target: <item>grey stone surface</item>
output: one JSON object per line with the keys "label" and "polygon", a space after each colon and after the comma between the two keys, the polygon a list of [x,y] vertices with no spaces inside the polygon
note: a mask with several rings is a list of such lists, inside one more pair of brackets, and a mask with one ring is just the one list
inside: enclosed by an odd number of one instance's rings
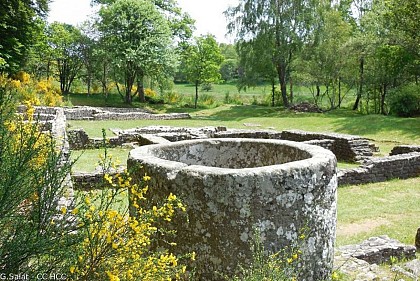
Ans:
{"label": "grey stone surface", "polygon": [[[105,174],[102,170],[98,169],[93,172],[72,172],[71,177],[73,184],[73,188],[76,190],[89,190],[102,188],[100,184],[104,182],[104,174]],[[119,166],[115,169],[112,169],[106,172],[108,174],[112,176],[123,173],[126,168],[125,166]]]}
{"label": "grey stone surface", "polygon": [[416,277],[419,278],[420,278],[420,261],[419,259],[415,259],[415,260],[410,261],[404,264],[404,268]]}
{"label": "grey stone surface", "polygon": [[171,192],[177,195],[187,206],[188,223],[185,218],[176,218],[174,226],[178,234],[174,239],[177,244],[174,248],[175,253],[197,252],[196,270],[200,280],[217,280],[215,272],[231,275],[236,272],[238,263],[248,263],[251,256],[249,245],[255,227],[260,230],[263,242],[268,250],[275,252],[295,242],[304,227],[310,230],[301,246],[302,254],[299,280],[325,280],[331,275],[336,224],[336,158],[331,152],[322,148],[301,143],[277,140],[239,139],[211,139],[186,141],[169,144],[144,146],[131,151],[128,162],[128,168],[135,180],[140,180],[145,173],[153,176],[149,184],[150,205],[165,199]]}
{"label": "grey stone surface", "polygon": [[420,152],[420,146],[418,145],[397,145],[399,146],[395,146],[391,151],[390,155],[394,155],[403,154],[414,152]]}
{"label": "grey stone surface", "polygon": [[397,240],[389,238],[388,236],[384,235],[385,236],[372,237],[364,241],[360,244],[354,245],[348,245],[337,248],[343,258],[355,258],[366,261],[371,264],[379,264],[389,262],[392,257],[399,259],[414,259],[416,250],[414,246],[408,245],[403,244]]}
{"label": "grey stone surface", "polygon": [[405,179],[407,178],[420,176],[420,152],[414,152],[412,153],[402,154],[385,157],[371,158],[363,163],[360,167],[352,169],[339,170],[338,175],[338,179],[339,185],[354,184],[360,184],[378,182],[382,182],[390,179],[397,178]]}
{"label": "grey stone surface", "polygon": [[320,140],[327,139],[334,140],[331,150],[336,156],[339,161],[359,161],[373,156],[373,152],[376,150],[369,141],[369,140],[360,136],[342,134],[332,133],[327,133],[309,132],[298,130],[286,130],[282,132],[281,138],[286,140],[299,141],[303,141]]}

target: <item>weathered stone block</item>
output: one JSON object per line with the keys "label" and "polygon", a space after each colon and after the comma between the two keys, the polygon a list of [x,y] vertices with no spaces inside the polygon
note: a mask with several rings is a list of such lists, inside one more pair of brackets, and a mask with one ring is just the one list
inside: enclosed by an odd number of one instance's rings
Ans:
{"label": "weathered stone block", "polygon": [[414,259],[415,257],[416,248],[414,246],[402,244],[402,243],[394,239],[389,238],[388,236],[384,235],[385,236],[373,237],[368,239],[364,241],[360,244],[343,246],[338,249],[341,253],[344,258],[348,257],[352,257],[363,260],[371,264],[379,264],[389,262],[392,257],[400,259],[404,258],[409,259]]}
{"label": "weathered stone block", "polygon": [[173,250],[180,253],[196,251],[197,255],[196,272],[200,280],[221,280],[216,273],[232,275],[238,271],[238,263],[249,263],[251,258],[250,243],[255,228],[259,230],[266,249],[272,252],[278,251],[296,242],[303,227],[310,230],[301,246],[300,273],[299,280],[327,280],[331,275],[336,222],[336,158],[331,152],[322,148],[306,144],[277,140],[237,139],[211,139],[178,142],[169,144],[144,146],[131,151],[128,162],[128,168],[134,179],[140,180],[145,173],[153,176],[149,184],[150,205],[161,201],[171,193],[176,194],[187,206],[188,221],[184,219],[175,220],[174,227],[178,234],[174,239],[177,245]]}

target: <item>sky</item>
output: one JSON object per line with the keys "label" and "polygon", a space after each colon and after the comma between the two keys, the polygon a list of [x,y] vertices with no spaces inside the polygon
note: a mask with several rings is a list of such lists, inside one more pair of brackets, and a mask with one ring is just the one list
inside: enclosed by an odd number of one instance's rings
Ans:
{"label": "sky", "polygon": [[[196,27],[195,36],[204,35],[209,33],[215,35],[218,42],[229,43],[233,42],[232,38],[225,38],[227,22],[223,13],[229,6],[235,6],[238,4],[238,0],[178,0],[178,5],[196,21],[195,25]],[[94,11],[90,6],[90,0],[53,0],[50,5],[50,9],[48,21],[51,22],[58,21],[76,25],[91,17]]]}

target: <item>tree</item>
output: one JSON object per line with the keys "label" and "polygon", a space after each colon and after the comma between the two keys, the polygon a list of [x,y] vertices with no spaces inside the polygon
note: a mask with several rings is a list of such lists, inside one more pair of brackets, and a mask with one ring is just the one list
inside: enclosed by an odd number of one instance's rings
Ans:
{"label": "tree", "polygon": [[[117,0],[112,4],[103,7],[100,11],[100,19],[99,27],[107,52],[111,57],[113,66],[115,70],[122,78],[125,87],[123,96],[126,103],[131,104],[133,96],[138,94],[141,101],[145,101],[144,92],[144,79],[147,74],[151,75],[161,71],[174,65],[174,53],[171,44],[171,31],[169,27],[168,22],[165,18],[150,1],[142,0]],[[132,93],[133,87],[137,82],[137,92]]]}
{"label": "tree", "polygon": [[43,21],[39,20],[38,24],[40,32],[36,33],[34,37],[34,42],[29,51],[28,59],[25,66],[26,71],[33,74],[38,79],[45,77],[49,79],[51,74],[53,70],[52,68],[54,59],[52,46],[49,43],[47,34],[48,28],[47,23]]}
{"label": "tree", "polygon": [[420,24],[420,1],[404,0],[390,0],[385,3],[387,8],[384,17],[388,21],[391,28],[399,35],[396,41],[400,45],[409,53],[412,58],[408,67],[409,74],[413,75],[417,84],[420,76],[420,38],[419,34]]}
{"label": "tree", "polygon": [[[165,18],[175,40],[179,45],[183,45],[191,38],[194,21],[187,13],[183,13],[181,9],[175,0],[148,0]],[[92,4],[101,4],[102,6],[111,5],[119,0],[92,0]]]}
{"label": "tree", "polygon": [[[342,93],[343,80],[348,82],[348,84],[353,84],[346,77],[353,65],[350,63],[347,43],[351,36],[352,28],[350,24],[344,21],[339,10],[329,5],[324,6],[320,5],[318,8],[316,26],[311,36],[311,38],[304,47],[300,58],[296,64],[299,71],[298,75],[301,79],[306,81],[313,94],[316,105],[326,96],[329,100],[330,104],[330,109],[341,106],[341,103],[344,96]],[[322,94],[320,86],[324,86],[326,90]]]}
{"label": "tree", "polygon": [[83,65],[82,54],[82,41],[84,37],[79,29],[71,25],[63,23],[53,22],[48,29],[48,41],[53,50],[53,55],[57,65],[60,84],[60,89],[62,94],[68,94],[71,86],[74,80],[79,73]]}
{"label": "tree", "polygon": [[271,42],[270,40],[266,40],[265,36],[271,36],[267,34],[260,34],[251,40],[247,41],[243,40],[237,42],[237,49],[239,56],[239,75],[238,86],[239,90],[257,86],[261,80],[270,81],[272,93],[271,101],[271,105],[275,107],[276,91],[276,86],[277,72],[272,60],[273,59],[272,48],[267,47],[267,43]]}
{"label": "tree", "polygon": [[189,46],[184,53],[186,66],[187,79],[195,85],[195,100],[194,107],[197,108],[198,96],[198,86],[204,83],[213,83],[219,81],[221,77],[220,72],[220,66],[223,61],[223,57],[219,47],[213,35],[196,37],[194,43]]}
{"label": "tree", "polygon": [[369,101],[374,100],[374,113],[388,114],[388,110],[386,106],[386,101],[390,90],[410,81],[409,72],[410,67],[415,59],[415,55],[409,51],[411,49],[405,47],[403,42],[408,42],[405,38],[405,34],[394,28],[386,16],[389,10],[385,2],[374,1],[371,6],[371,10],[364,13],[363,17],[360,21],[360,27],[361,31],[356,38],[361,41],[364,47],[360,62],[360,76],[359,89],[355,104],[353,109],[357,109],[362,96],[362,87],[365,94],[366,110],[369,111]]}
{"label": "tree", "polygon": [[257,1],[249,0],[241,0],[238,6],[230,9],[225,13],[230,18],[229,29],[231,33],[236,31],[238,39],[247,41],[251,41],[258,36],[261,36],[268,41],[266,43],[267,48],[272,48],[272,62],[275,66],[280,84],[282,97],[284,106],[289,107],[289,101],[286,88],[290,72],[290,65],[293,59],[295,53],[299,48],[310,30],[310,20],[312,16],[311,9],[312,1],[296,0],[261,0]]}
{"label": "tree", "polygon": [[23,66],[26,60],[30,46],[34,43],[35,34],[39,31],[38,19],[45,17],[46,13],[48,10],[48,0],[42,0],[27,1],[17,0],[3,0],[0,4],[0,72],[15,73]]}
{"label": "tree", "polygon": [[219,47],[224,58],[224,60],[220,68],[221,76],[224,81],[227,81],[238,78],[238,56],[234,45],[221,43]]}
{"label": "tree", "polygon": [[363,39],[361,40],[355,40],[356,43],[362,43],[357,45],[358,52],[359,54],[358,58],[359,68],[359,77],[357,93],[355,102],[353,106],[353,110],[357,110],[359,106],[360,101],[363,95],[363,89],[365,81],[365,56],[369,47],[370,40],[369,36],[365,36],[365,30],[362,21],[365,15],[365,13],[371,10],[372,0],[353,0],[352,2],[354,15],[355,25],[356,30],[360,36],[356,39]]}

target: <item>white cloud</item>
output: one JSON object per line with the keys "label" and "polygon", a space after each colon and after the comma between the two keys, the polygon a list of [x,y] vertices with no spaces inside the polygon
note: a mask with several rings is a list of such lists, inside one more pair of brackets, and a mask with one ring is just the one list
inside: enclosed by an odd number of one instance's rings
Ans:
{"label": "white cloud", "polygon": [[227,31],[226,26],[227,26],[227,22],[223,12],[228,9],[229,6],[234,6],[238,4],[238,0],[178,0],[180,7],[186,12],[194,19],[196,20],[196,35],[204,35],[208,33],[215,35],[219,42],[228,42],[230,39],[225,37]]}
{"label": "white cloud", "polygon": [[[223,13],[228,7],[237,5],[239,0],[178,0],[179,6],[193,18],[196,20],[196,30],[195,35],[204,35],[209,33],[215,35],[219,42],[227,42],[232,41],[225,37],[227,21]],[[53,0],[50,4],[50,11],[48,19],[49,23],[55,21],[68,23],[74,25],[80,24],[91,17],[94,10],[90,5],[90,0]]]}
{"label": "white cloud", "polygon": [[51,22],[57,21],[62,22],[74,25],[77,25],[90,18],[94,11],[90,5],[90,0],[54,0],[49,4],[50,10],[48,21]]}

